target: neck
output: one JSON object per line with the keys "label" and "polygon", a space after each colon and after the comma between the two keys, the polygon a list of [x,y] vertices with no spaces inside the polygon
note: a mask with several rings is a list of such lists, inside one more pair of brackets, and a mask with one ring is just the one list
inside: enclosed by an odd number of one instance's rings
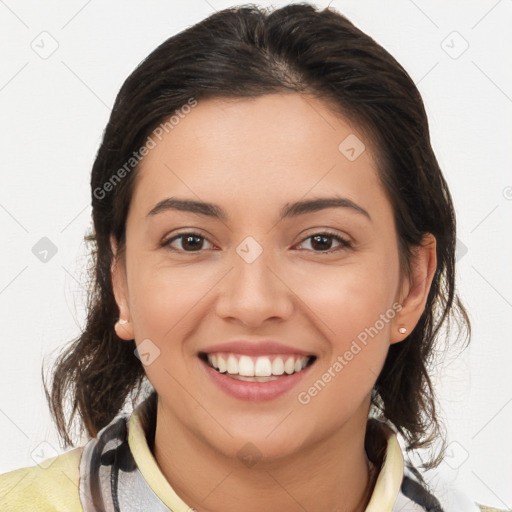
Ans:
{"label": "neck", "polygon": [[278,459],[267,460],[263,458],[249,468],[237,458],[225,456],[214,449],[169,414],[165,414],[159,399],[155,435],[154,456],[163,474],[181,499],[198,512],[238,512],[241,508],[248,512],[265,510],[271,512],[291,511],[335,510],[341,512],[363,512],[370,498],[377,472],[368,460],[364,448],[364,441],[367,413],[354,416],[336,433],[294,454]]}

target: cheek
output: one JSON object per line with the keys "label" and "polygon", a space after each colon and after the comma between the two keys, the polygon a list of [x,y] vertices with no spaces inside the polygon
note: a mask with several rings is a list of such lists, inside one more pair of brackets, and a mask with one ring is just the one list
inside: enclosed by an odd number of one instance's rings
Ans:
{"label": "cheek", "polygon": [[[368,252],[348,263],[318,264],[304,261],[278,270],[284,282],[289,283],[295,295],[300,299],[295,305],[297,310],[309,311],[310,318],[331,342],[338,340],[351,340],[366,328],[373,326],[380,316],[391,308],[398,281],[398,259]],[[130,284],[130,309],[133,316],[136,340],[153,337],[157,340],[181,339],[180,335],[193,328],[192,324],[200,320],[197,316],[205,316],[205,305],[209,304],[209,309],[214,309],[215,288],[222,285],[222,278],[225,274],[226,268],[206,262],[195,262],[172,268],[146,261],[141,257],[134,260],[137,264],[129,268]],[[293,295],[286,297],[286,290],[282,290],[282,300],[294,300]],[[343,344],[334,343],[333,348],[343,350]]]}
{"label": "cheek", "polygon": [[177,269],[163,268],[146,262],[138,268],[132,268],[130,293],[134,300],[130,306],[134,324],[134,335],[140,351],[143,349],[150,354],[151,361],[143,367],[148,379],[161,396],[172,397],[172,406],[177,409],[186,409],[190,414],[194,404],[187,400],[188,395],[183,393],[183,388],[189,384],[189,357],[186,358],[187,340],[193,338],[193,333],[200,321],[196,313],[202,310],[201,299],[204,299],[213,284],[204,278],[204,273],[194,271],[194,265]]}
{"label": "cheek", "polygon": [[396,311],[392,308],[399,279],[398,255],[394,259],[392,252],[390,257],[369,254],[347,265],[318,267],[315,271],[301,277],[294,285],[294,291],[314,314],[315,321],[329,341],[333,351],[344,351],[346,345],[377,323],[377,328],[385,338],[389,331],[389,320],[394,317]]}
{"label": "cheek", "polygon": [[325,350],[318,359],[318,367],[301,386],[297,400],[306,415],[332,426],[340,426],[359,409],[368,397],[381,371],[388,352],[391,322],[397,312],[392,306],[393,297],[386,285],[386,279],[382,282],[376,278],[381,277],[370,272],[359,274],[354,268],[349,277],[345,276],[316,290],[316,302],[312,299],[310,303],[311,309],[319,312],[316,324],[323,334],[326,341]]}
{"label": "cheek", "polygon": [[190,322],[190,318],[194,315],[194,308],[201,309],[201,300],[207,300],[207,296],[219,279],[219,273],[199,263],[184,264],[173,268],[162,263],[162,257],[154,258],[150,256],[144,261],[140,258],[137,265],[130,269],[130,297],[134,299],[129,306],[133,314],[136,340],[152,336],[161,343],[177,337]]}
{"label": "cheek", "polygon": [[386,258],[382,256],[363,258],[356,263],[335,269],[329,268],[323,278],[320,274],[303,281],[298,293],[315,315],[310,317],[325,339],[325,349],[318,361],[318,368],[301,389],[303,395],[298,397],[298,402],[304,405],[311,404],[311,413],[315,407],[315,414],[325,414],[335,403],[339,421],[343,421],[349,412],[355,410],[370,392],[383,366],[388,350],[392,321],[396,314],[393,304],[399,276],[398,256]]}

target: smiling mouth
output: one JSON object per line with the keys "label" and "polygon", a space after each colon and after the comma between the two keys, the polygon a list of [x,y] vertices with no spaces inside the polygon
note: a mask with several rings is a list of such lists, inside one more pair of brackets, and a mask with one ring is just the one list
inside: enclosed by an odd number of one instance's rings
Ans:
{"label": "smiling mouth", "polygon": [[267,355],[258,357],[232,353],[203,353],[199,353],[199,358],[209,366],[218,372],[234,379],[252,382],[268,382],[288,377],[294,374],[299,373],[314,363],[316,356],[282,355]]}

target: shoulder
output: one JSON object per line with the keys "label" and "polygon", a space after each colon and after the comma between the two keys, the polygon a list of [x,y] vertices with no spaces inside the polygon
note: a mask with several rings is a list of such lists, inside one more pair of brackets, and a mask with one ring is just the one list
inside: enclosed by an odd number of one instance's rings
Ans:
{"label": "shoulder", "polygon": [[405,453],[398,440],[397,432],[393,424],[383,418],[372,418],[368,421],[365,442],[365,448],[369,459],[379,468],[379,472],[371,499],[366,512],[388,510],[394,512],[509,512],[485,507],[477,503],[461,489],[457,487],[452,473],[444,471],[439,467],[429,471],[417,469],[413,464],[414,452]]}
{"label": "shoulder", "polygon": [[415,511],[440,512],[480,512],[484,511],[507,512],[497,509],[490,509],[477,503],[466,493],[456,486],[454,482],[441,472],[436,470],[422,473],[408,461],[404,469],[404,474],[400,491],[395,507],[403,512]]}
{"label": "shoulder", "polygon": [[63,511],[69,512],[82,511],[78,490],[79,478],[79,464],[83,447],[77,447],[55,457],[47,459],[36,466],[22,468],[0,475],[0,509],[4,512],[13,512],[30,510],[32,512]]}

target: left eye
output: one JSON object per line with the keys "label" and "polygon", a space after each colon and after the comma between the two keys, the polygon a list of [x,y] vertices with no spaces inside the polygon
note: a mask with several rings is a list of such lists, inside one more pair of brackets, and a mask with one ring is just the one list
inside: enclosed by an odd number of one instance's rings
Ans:
{"label": "left eye", "polygon": [[329,251],[330,247],[325,247],[326,245],[330,246],[333,244],[328,241],[333,239],[339,242],[341,248],[351,248],[351,243],[347,240],[337,235],[326,232],[324,233],[317,233],[308,237],[304,239],[302,243],[307,240],[311,240],[310,245],[314,247],[320,248],[320,250],[313,252],[326,252],[328,253],[333,252],[337,249],[330,250]]}
{"label": "left eye", "polygon": [[[172,251],[197,252],[204,248],[202,243],[208,239],[198,233],[190,232],[177,235],[162,243],[162,247],[169,247]],[[351,244],[349,241],[337,235],[326,232],[324,233],[317,233],[306,238],[301,243],[307,240],[311,240],[310,243],[314,252],[325,252],[330,253],[336,250],[329,250],[333,240],[337,241],[340,248],[350,248]],[[170,245],[176,241],[182,239],[181,248],[175,248]],[[316,248],[320,248],[320,250],[314,250]]]}

